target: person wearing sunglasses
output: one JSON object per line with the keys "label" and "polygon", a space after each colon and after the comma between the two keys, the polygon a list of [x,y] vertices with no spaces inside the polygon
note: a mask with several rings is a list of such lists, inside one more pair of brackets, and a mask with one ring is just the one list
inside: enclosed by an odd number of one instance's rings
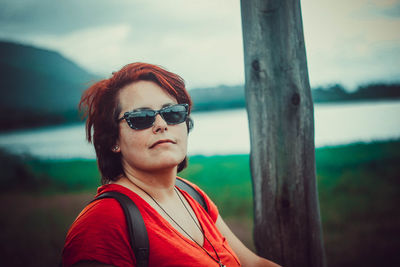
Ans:
{"label": "person wearing sunglasses", "polygon": [[[84,92],[80,104],[86,115],[86,132],[88,141],[93,143],[101,176],[102,186],[98,188],[98,195],[113,191],[124,194],[136,204],[146,227],[149,244],[148,266],[279,266],[254,254],[235,236],[220,216],[217,207],[200,188],[186,180],[202,197],[206,204],[207,211],[184,190],[176,186],[177,174],[187,166],[187,145],[188,135],[193,126],[190,116],[192,102],[181,77],[158,66],[145,63],[132,63],[124,67],[109,78],[97,82]],[[63,251],[62,266],[136,266],[136,256],[131,247],[129,231],[124,212],[118,202],[114,199],[108,198],[90,202],[78,216],[68,231]]]}

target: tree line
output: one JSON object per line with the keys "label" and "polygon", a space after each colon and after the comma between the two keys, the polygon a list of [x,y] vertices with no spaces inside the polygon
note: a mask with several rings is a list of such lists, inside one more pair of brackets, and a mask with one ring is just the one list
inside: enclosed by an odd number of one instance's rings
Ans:
{"label": "tree line", "polygon": [[335,84],[330,86],[324,87],[318,87],[312,90],[312,94],[314,103],[329,102],[351,101],[366,100],[379,100],[396,99],[400,98],[400,84],[393,84],[375,83],[373,84],[359,86],[354,92],[350,92],[344,87],[340,84]]}
{"label": "tree line", "polygon": [[[339,102],[354,101],[364,101],[381,100],[400,99],[400,84],[374,83],[360,86],[356,90],[351,92],[340,84],[335,84],[322,87],[316,87],[311,90],[314,103]],[[240,85],[236,86],[222,86],[210,88],[202,88],[190,90],[191,95],[194,103],[194,111],[207,111],[223,109],[244,108],[245,106],[245,102],[244,87]]]}

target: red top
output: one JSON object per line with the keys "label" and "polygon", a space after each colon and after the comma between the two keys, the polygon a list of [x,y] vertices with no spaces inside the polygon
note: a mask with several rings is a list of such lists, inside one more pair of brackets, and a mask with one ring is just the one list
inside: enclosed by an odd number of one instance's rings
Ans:
{"label": "red top", "polygon": [[[130,245],[125,216],[121,207],[115,199],[105,199],[91,203],[85,207],[74,222],[68,232],[63,252],[63,266],[69,266],[83,260],[95,261],[116,266],[135,266],[136,260]],[[150,247],[149,266],[208,266],[220,266],[212,259],[195,243],[184,236],[178,231],[144,200],[134,192],[122,186],[114,184],[98,187],[98,195],[108,191],[117,191],[125,194],[131,198],[139,208],[147,229]],[[239,260],[215,225],[218,215],[218,210],[215,204],[210,200],[206,194],[195,185],[191,184],[204,198],[208,207],[209,213],[206,212],[200,204],[184,191],[179,189],[193,209],[205,235],[215,248],[223,264],[230,267],[235,266],[240,266]],[[203,247],[216,259],[215,251],[205,239]]]}

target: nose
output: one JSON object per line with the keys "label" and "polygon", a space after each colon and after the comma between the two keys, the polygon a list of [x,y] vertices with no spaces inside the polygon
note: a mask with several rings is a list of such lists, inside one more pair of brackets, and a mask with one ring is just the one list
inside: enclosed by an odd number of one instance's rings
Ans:
{"label": "nose", "polygon": [[153,131],[154,133],[167,131],[168,129],[168,125],[164,119],[162,118],[160,114],[157,114],[155,118],[155,120],[153,126]]}

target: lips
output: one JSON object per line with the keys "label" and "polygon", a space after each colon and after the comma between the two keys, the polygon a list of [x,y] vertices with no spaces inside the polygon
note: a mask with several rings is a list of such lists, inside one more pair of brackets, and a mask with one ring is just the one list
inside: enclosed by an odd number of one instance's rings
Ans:
{"label": "lips", "polygon": [[166,143],[170,143],[175,144],[177,143],[169,139],[161,139],[163,140],[159,140],[154,143],[150,146],[150,150],[151,149],[155,147],[160,144]]}

